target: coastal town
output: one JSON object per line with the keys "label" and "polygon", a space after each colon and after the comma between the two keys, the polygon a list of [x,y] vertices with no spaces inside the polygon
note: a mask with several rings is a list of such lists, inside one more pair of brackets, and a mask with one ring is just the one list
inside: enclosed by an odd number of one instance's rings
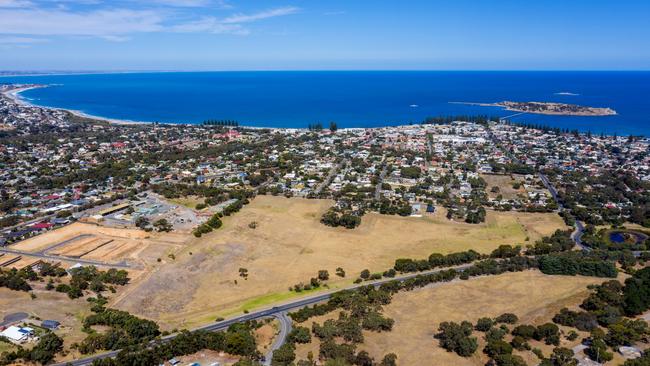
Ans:
{"label": "coastal town", "polygon": [[[31,362],[112,365],[120,349],[137,344],[137,332],[124,323],[111,323],[120,315],[138,324],[147,343],[176,334],[178,329],[205,326],[205,319],[218,319],[216,325],[200,329],[203,343],[212,345],[175,355],[169,341],[180,348],[189,333],[154,346],[167,364],[202,362],[215,365],[293,364],[304,365],[372,365],[415,364],[416,358],[389,348],[382,351],[364,346],[362,333],[346,334],[356,326],[370,339],[390,331],[393,321],[380,312],[409,280],[447,282],[446,276],[483,276],[475,281],[487,281],[490,275],[538,268],[545,274],[561,274],[567,261],[573,261],[582,287],[596,286],[586,268],[596,268],[594,277],[633,278],[650,258],[647,239],[650,226],[650,139],[640,136],[610,136],[514,123],[497,117],[479,116],[432,117],[421,123],[391,127],[338,129],[335,123],[310,125],[305,129],[249,128],[226,120],[201,124],[113,123],[62,110],[28,105],[15,93],[31,85],[0,85],[0,269],[2,290],[29,293],[34,299],[6,300],[4,314],[26,313],[2,323],[2,335],[8,339],[3,364],[30,359],[18,350],[43,347],[40,338],[59,333],[64,340],[51,356]],[[566,349],[580,365],[603,364],[600,353],[613,352],[618,362],[646,356],[648,328],[634,323],[638,333],[621,342],[591,333],[598,325],[582,328],[570,340],[568,321],[559,321],[526,336],[516,318],[500,319],[496,316],[483,331],[504,332],[500,337],[479,341],[489,350],[479,360],[510,366],[495,347],[504,347],[534,364],[554,358]],[[636,321],[650,306],[647,302],[636,312],[608,309],[615,321],[591,320],[612,334],[611,324]],[[33,303],[59,295],[58,305],[69,301],[85,319],[48,310],[44,315]],[[381,281],[361,292],[344,293],[360,302],[358,315],[345,300],[326,302],[335,290],[361,289],[369,281]],[[328,295],[300,306],[291,305],[279,315],[269,307],[324,290]],[[210,338],[210,330],[221,330],[254,343],[249,348]],[[367,226],[386,228],[385,237],[402,241],[402,248],[385,248],[381,238],[369,237]],[[551,272],[537,256],[551,256],[555,252],[576,252],[585,257],[566,255]],[[327,236],[331,247],[357,250],[328,257],[317,242]],[[474,353],[449,346],[443,356],[450,363]],[[102,361],[74,363],[102,350],[115,352]],[[379,286],[392,294],[381,306],[372,295]],[[125,343],[108,344],[102,329],[115,338],[122,334]],[[451,336],[453,326],[446,324],[436,339]],[[427,235],[443,238],[444,245],[425,243]],[[507,335],[493,320],[520,330]],[[288,344],[282,328],[293,321]],[[209,283],[217,294],[202,299]],[[333,309],[341,309],[341,316],[326,317]],[[624,253],[613,247],[616,242],[626,244]],[[315,316],[323,325],[304,323]],[[176,289],[177,293],[164,298],[160,294]],[[485,258],[492,266],[473,264]],[[327,363],[341,357],[348,363]],[[428,260],[406,259],[426,255]],[[441,266],[455,273],[440,272]]]}

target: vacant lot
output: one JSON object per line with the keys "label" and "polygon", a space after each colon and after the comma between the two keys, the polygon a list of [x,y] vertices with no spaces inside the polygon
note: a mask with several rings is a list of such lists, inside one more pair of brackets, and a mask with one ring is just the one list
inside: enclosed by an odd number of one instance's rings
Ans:
{"label": "vacant lot", "polygon": [[[408,218],[370,214],[365,216],[360,227],[353,230],[323,226],[319,221],[321,215],[333,202],[324,200],[287,199],[283,197],[259,196],[240,212],[225,219],[223,228],[193,241],[165,265],[158,268],[114,304],[119,308],[160,321],[165,327],[192,326],[213,320],[218,315],[227,315],[289,299],[293,294],[288,291],[288,287],[316,276],[318,270],[325,269],[330,273],[330,286],[337,287],[349,284],[365,267],[375,272],[391,268],[395,259],[401,257],[423,258],[434,252],[446,253],[472,249],[488,253],[501,244],[524,244],[527,237],[532,241],[563,226],[561,219],[555,214],[488,213],[487,223],[476,225],[447,221],[441,209],[436,215],[419,218]],[[334,275],[336,267],[342,267],[348,274],[344,280]],[[239,268],[247,268],[249,275],[247,281],[239,276]],[[252,222],[258,223],[255,229],[248,226]]]}
{"label": "vacant lot", "polygon": [[153,264],[158,257],[151,259],[153,253],[160,254],[179,247],[189,239],[187,235],[172,233],[149,233],[136,229],[128,229],[112,228],[90,224],[77,222],[23,241],[10,248],[35,253],[41,252],[73,258],[84,258],[102,261],[108,263],[113,263],[123,260],[144,262],[146,264]]}
{"label": "vacant lot", "polygon": [[[541,324],[547,322],[563,307],[571,307],[580,303],[589,294],[586,285],[605,282],[605,279],[585,277],[548,276],[536,271],[526,271],[442,284],[409,292],[401,292],[394,296],[391,304],[385,307],[384,314],[396,321],[393,330],[387,333],[378,333],[364,332],[365,342],[359,347],[366,350],[377,359],[389,352],[397,353],[399,365],[419,365],[430,364],[433,359],[440,365],[484,365],[488,360],[481,351],[484,345],[483,333],[475,332],[473,336],[479,337],[479,350],[471,358],[462,358],[439,347],[438,342],[433,337],[442,321],[459,321],[467,320],[475,323],[477,319],[484,316],[495,317],[505,312],[510,312],[518,315],[522,324]],[[526,356],[528,362],[538,361],[529,351]],[[541,348],[548,353],[552,347],[547,349]]]}
{"label": "vacant lot", "polygon": [[[490,198],[494,198],[501,194],[504,199],[508,200],[516,198],[519,195],[524,195],[527,193],[523,187],[523,179],[514,179],[509,175],[496,175],[486,174],[480,176],[486,181],[487,185],[486,190]],[[522,183],[519,189],[514,189],[513,184],[517,182]],[[493,186],[499,187],[499,192],[492,192],[491,190]]]}

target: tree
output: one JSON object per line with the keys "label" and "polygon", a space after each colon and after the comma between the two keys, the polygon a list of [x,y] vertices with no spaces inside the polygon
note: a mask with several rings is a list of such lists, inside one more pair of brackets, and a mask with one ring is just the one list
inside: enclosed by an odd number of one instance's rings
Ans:
{"label": "tree", "polygon": [[311,342],[311,334],[309,329],[305,327],[299,326],[292,329],[288,336],[288,341],[291,342],[297,343],[306,344]]}
{"label": "tree", "polygon": [[337,123],[333,121],[331,121],[329,125],[329,127],[330,131],[335,132],[337,131],[338,127],[337,128]]}
{"label": "tree", "polygon": [[339,267],[336,270],[336,275],[340,277],[345,277],[345,270],[344,272],[343,268]]}
{"label": "tree", "polygon": [[150,224],[149,220],[145,217],[143,216],[141,216],[137,218],[135,222],[136,227],[140,228],[141,229],[145,229]]}
{"label": "tree", "polygon": [[518,320],[518,318],[515,314],[509,313],[505,313],[500,315],[495,319],[496,324],[497,323],[515,324]]}
{"label": "tree", "polygon": [[596,337],[592,337],[591,343],[587,349],[585,349],[585,354],[591,359],[597,362],[603,363],[609,361],[613,360],[613,354],[607,351],[607,346],[605,342],[602,338]]}
{"label": "tree", "polygon": [[397,355],[393,353],[388,353],[390,354],[386,354],[379,365],[382,366],[396,366],[397,364]]}
{"label": "tree", "polygon": [[37,345],[33,348],[29,354],[29,359],[42,364],[46,364],[52,361],[57,353],[63,350],[63,340],[54,333],[49,332],[41,337]]}
{"label": "tree", "polygon": [[492,327],[493,323],[492,319],[490,318],[485,317],[478,319],[478,320],[475,327],[476,330],[485,332],[486,331],[487,331]]}
{"label": "tree", "polygon": [[322,281],[327,281],[329,278],[329,274],[327,270],[319,270],[318,273],[318,279]]}
{"label": "tree", "polygon": [[370,271],[368,269],[363,269],[365,270],[361,271],[360,276],[362,279],[368,279],[370,276]]}
{"label": "tree", "polygon": [[468,337],[471,335],[473,327],[471,323],[465,321],[460,324],[453,322],[444,322],[439,325],[439,332],[435,336],[440,341],[440,346],[448,351],[452,351],[463,357],[469,357],[475,352],[478,347],[478,343],[476,337]]}
{"label": "tree", "polygon": [[502,340],[496,340],[494,341],[490,341],[485,347],[483,351],[484,353],[493,358],[499,355],[507,354],[511,354],[514,348],[508,343]]}
{"label": "tree", "polygon": [[499,355],[495,356],[494,360],[497,366],[527,366],[526,362],[525,362],[521,356],[509,354],[501,354],[503,355]]}
{"label": "tree", "polygon": [[296,356],[295,353],[295,345],[292,343],[285,343],[279,348],[273,352],[271,363],[272,366],[286,366],[290,364],[294,361]]}
{"label": "tree", "polygon": [[153,223],[153,226],[156,227],[159,232],[171,232],[173,228],[173,227],[167,220],[163,218],[158,220]]}
{"label": "tree", "polygon": [[562,347],[557,347],[553,349],[553,352],[550,358],[550,366],[576,366],[578,363],[574,356],[574,352],[570,349]]}

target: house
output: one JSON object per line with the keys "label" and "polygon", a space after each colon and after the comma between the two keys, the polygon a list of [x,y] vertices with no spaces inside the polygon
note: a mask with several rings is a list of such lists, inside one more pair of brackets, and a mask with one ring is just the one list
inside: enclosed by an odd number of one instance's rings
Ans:
{"label": "house", "polygon": [[10,326],[1,333],[0,335],[5,337],[11,341],[15,343],[23,343],[25,342],[34,335],[34,330],[28,327],[24,327]]}

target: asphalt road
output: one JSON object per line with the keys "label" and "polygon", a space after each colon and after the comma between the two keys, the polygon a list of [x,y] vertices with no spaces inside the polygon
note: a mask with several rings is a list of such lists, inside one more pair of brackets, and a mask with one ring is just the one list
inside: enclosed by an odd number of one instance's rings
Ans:
{"label": "asphalt road", "polygon": [[387,172],[387,166],[383,166],[382,170],[380,173],[379,180],[377,183],[375,191],[375,200],[378,201],[381,197],[381,192],[383,180],[384,180]]}
{"label": "asphalt road", "polygon": [[276,338],[276,340],[269,351],[265,356],[264,366],[270,366],[273,354],[277,350],[286,342],[288,336],[292,329],[292,320],[287,316],[289,315],[285,312],[275,315],[275,317],[280,321],[280,331]]}
{"label": "asphalt road", "polygon": [[[571,234],[571,237],[574,242],[581,250],[586,252],[591,251],[591,248],[583,244],[581,239],[584,233],[584,226],[581,221],[575,219],[574,230]],[[538,173],[539,177],[543,184],[549,191],[554,199],[557,203],[561,211],[563,211],[566,209],[559,199],[557,191],[547,178],[543,173]]]}
{"label": "asphalt road", "polygon": [[324,188],[328,186],[333,178],[341,168],[347,165],[347,160],[345,160],[331,168],[327,176],[323,181],[314,191],[314,192],[317,196]]}
{"label": "asphalt road", "polygon": [[79,258],[74,258],[62,256],[52,255],[47,254],[43,253],[36,253],[6,248],[8,247],[0,248],[0,252],[21,255],[54,261],[66,261],[70,262],[79,263],[83,265],[91,265],[99,267],[105,267],[116,268],[129,269],[138,268],[123,261],[118,263],[112,264],[107,263],[99,261],[92,260]]}
{"label": "asphalt road", "polygon": [[[383,284],[394,280],[403,281],[422,275],[430,274],[452,269],[462,271],[474,265],[471,263],[453,267],[440,268],[416,273],[412,273],[392,278],[386,278],[375,281],[356,284],[343,289],[335,290],[300,299],[270,308],[252,312],[225,320],[205,325],[193,330],[218,331],[222,331],[227,329],[230,325],[242,322],[271,317],[275,317],[281,319],[281,323],[287,321],[290,323],[289,317],[283,319],[287,312],[328,300],[333,294],[344,290],[348,290],[370,285],[379,286]],[[87,357],[82,359],[55,364],[52,366],[83,366],[92,364],[92,362],[99,359],[116,357],[120,350],[116,350]],[[176,337],[176,333],[161,338],[162,343],[168,341]],[[291,328],[285,329],[287,335]],[[278,348],[285,342],[278,344]]]}

